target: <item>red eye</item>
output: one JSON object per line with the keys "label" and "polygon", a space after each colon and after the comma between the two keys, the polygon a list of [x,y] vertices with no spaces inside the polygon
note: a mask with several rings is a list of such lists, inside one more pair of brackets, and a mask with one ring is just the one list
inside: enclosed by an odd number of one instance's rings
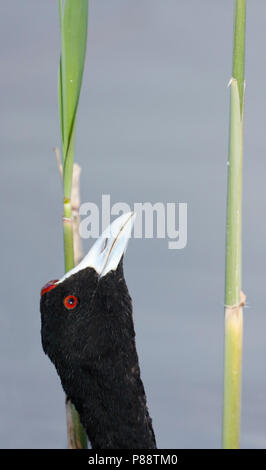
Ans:
{"label": "red eye", "polygon": [[77,306],[78,300],[74,295],[70,295],[64,298],[64,304],[67,309],[73,309]]}

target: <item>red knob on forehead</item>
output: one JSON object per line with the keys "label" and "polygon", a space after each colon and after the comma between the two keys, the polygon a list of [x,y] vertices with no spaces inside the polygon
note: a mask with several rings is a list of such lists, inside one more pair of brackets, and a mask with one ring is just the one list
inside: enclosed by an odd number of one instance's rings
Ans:
{"label": "red knob on forehead", "polygon": [[45,284],[41,290],[41,296],[51,290],[56,287],[58,280],[52,280],[50,281],[46,284]]}

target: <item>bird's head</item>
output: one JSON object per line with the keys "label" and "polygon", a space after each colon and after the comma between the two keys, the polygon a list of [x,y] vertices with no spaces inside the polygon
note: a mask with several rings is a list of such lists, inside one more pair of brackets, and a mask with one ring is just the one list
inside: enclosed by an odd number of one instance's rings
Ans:
{"label": "bird's head", "polygon": [[59,369],[60,363],[66,361],[74,367],[76,363],[80,365],[89,358],[98,358],[107,353],[109,348],[115,348],[120,336],[132,329],[131,308],[131,301],[123,275],[122,261],[131,232],[135,217],[134,213],[127,213],[117,218],[103,233],[97,240],[84,258],[75,268],[68,272],[59,280],[51,281],[42,288],[41,295],[41,321],[42,343],[45,352]]}

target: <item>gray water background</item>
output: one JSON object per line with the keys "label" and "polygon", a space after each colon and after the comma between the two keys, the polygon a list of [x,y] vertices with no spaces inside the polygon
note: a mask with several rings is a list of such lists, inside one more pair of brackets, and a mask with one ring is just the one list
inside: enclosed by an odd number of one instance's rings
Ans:
{"label": "gray water background", "polygon": [[[193,0],[93,0],[90,9],[86,68],[78,117],[76,159],[82,167],[82,200],[100,203],[102,193],[111,194],[112,202],[188,202],[188,246],[182,251],[167,250],[167,240],[131,240],[125,259],[126,278],[134,303],[134,315],[142,374],[159,447],[176,448],[220,448],[222,405],[224,253],[229,94],[227,87],[231,72],[233,0]],[[57,101],[57,74],[60,43],[56,1],[16,0],[3,4],[0,19],[1,66],[0,82],[1,116],[1,158],[0,181],[1,194],[0,369],[0,448],[61,448],[66,446],[64,395],[54,368],[42,351],[40,337],[39,290],[45,282],[63,274],[61,185],[52,148],[60,143]],[[245,310],[242,434],[242,447],[257,448],[266,446],[266,326],[265,303],[266,117],[266,1],[254,0],[248,3],[247,31],[245,149],[244,161],[243,288],[247,295],[248,306]],[[84,251],[88,250],[92,241],[84,242]]]}

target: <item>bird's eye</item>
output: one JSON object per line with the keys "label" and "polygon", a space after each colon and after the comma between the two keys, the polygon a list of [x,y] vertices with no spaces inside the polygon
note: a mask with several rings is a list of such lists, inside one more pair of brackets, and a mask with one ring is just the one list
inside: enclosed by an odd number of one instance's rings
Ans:
{"label": "bird's eye", "polygon": [[73,309],[77,306],[78,300],[76,296],[72,295],[68,295],[68,296],[64,298],[64,305],[68,310]]}

